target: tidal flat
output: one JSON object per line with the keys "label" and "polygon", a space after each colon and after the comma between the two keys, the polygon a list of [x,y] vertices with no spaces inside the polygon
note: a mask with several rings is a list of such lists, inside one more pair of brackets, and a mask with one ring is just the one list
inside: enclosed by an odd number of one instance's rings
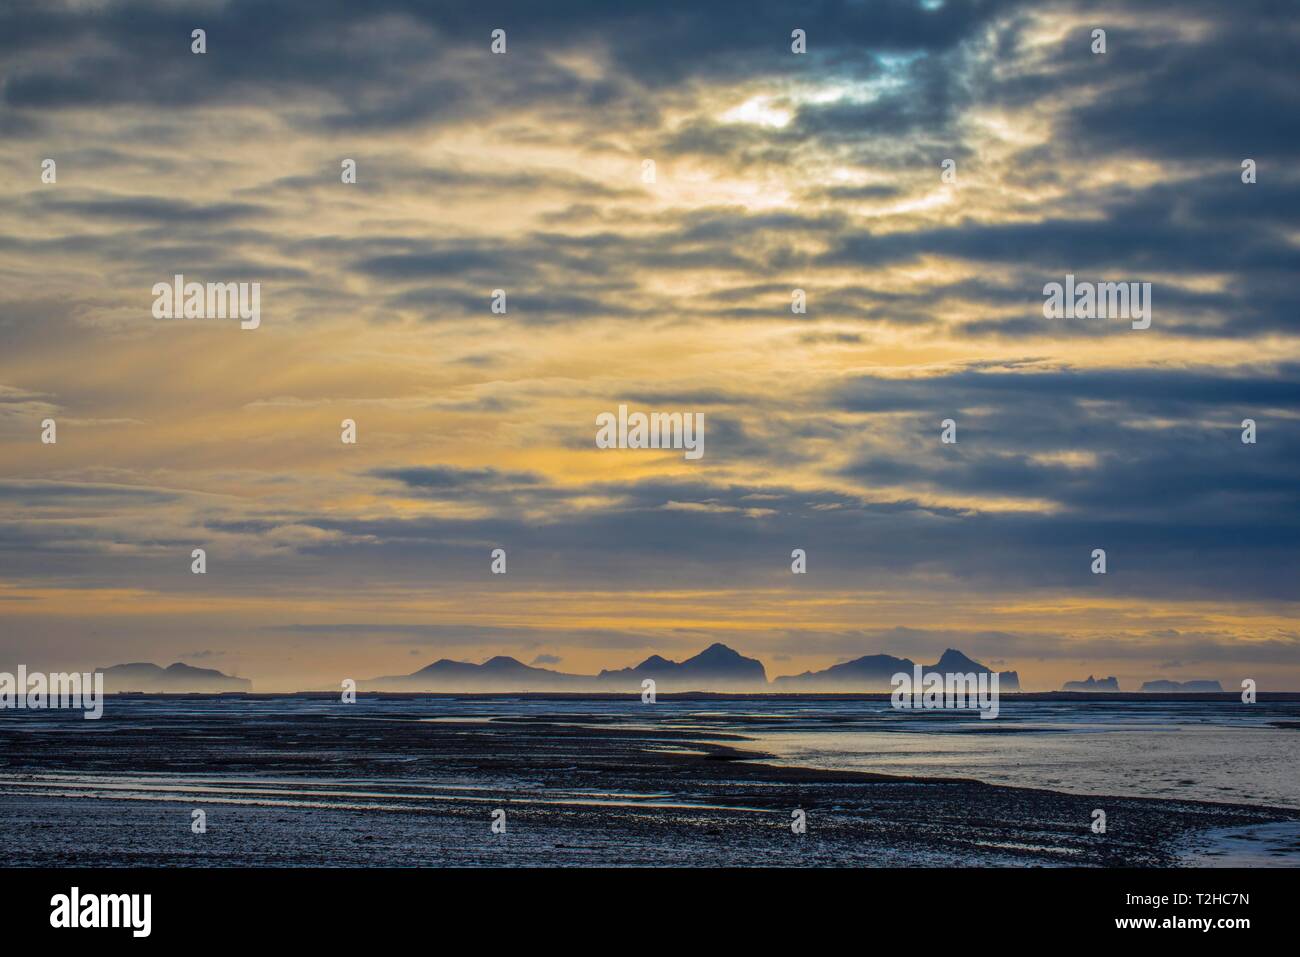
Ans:
{"label": "tidal flat", "polygon": [[[863,702],[861,718],[845,719],[845,706],[814,701],[677,701],[653,710],[632,701],[546,697],[371,696],[351,705],[312,696],[131,696],[111,698],[99,722],[59,711],[0,715],[0,862],[5,866],[237,867],[492,866],[1169,866],[1235,862],[1233,847],[1247,846],[1255,863],[1293,865],[1300,860],[1300,808],[1010,786],[952,774],[889,774],[829,767],[824,744],[815,767],[799,765],[797,747],[779,754],[763,746],[781,733],[842,727],[859,768],[877,731],[860,731],[850,721],[874,718],[879,702]],[[1294,730],[1273,727],[1285,747],[1294,748]],[[504,834],[491,828],[497,809],[504,810]],[[1105,812],[1105,833],[1092,830],[1098,808]],[[790,827],[802,811],[807,832]]]}

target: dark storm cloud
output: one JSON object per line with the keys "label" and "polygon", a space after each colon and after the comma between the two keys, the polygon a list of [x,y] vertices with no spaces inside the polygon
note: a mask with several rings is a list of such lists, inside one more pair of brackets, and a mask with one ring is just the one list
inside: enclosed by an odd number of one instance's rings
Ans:
{"label": "dark storm cloud", "polygon": [[[983,262],[1035,263],[1045,270],[1124,269],[1126,276],[1142,275],[1143,271],[1164,270],[1187,273],[1239,269],[1300,269],[1300,249],[1278,245],[1275,237],[1186,228],[1173,220],[1173,209],[1154,209],[1146,203],[1135,203],[1129,207],[1111,210],[1105,219],[1086,221],[1074,218],[1057,218],[1038,223],[981,224],[884,234],[861,233],[845,235],[825,258],[826,264],[880,266],[932,255]],[[1232,189],[1234,180],[1228,179],[1223,188]]]}
{"label": "dark storm cloud", "polygon": [[[1300,390],[1293,366],[1252,375],[1217,375],[1171,370],[1106,370],[1011,373],[970,372],[899,382],[863,378],[839,389],[834,400],[841,408],[865,414],[901,414],[913,441],[904,447],[866,449],[843,473],[865,488],[897,486],[979,497],[1015,496],[1048,501],[1063,512],[1044,524],[1090,519],[1099,523],[1130,521],[1126,535],[1140,528],[1150,535],[1146,546],[1161,550],[1188,547],[1222,548],[1225,537],[1232,548],[1256,547],[1260,555],[1286,551],[1286,541],[1300,534],[1300,498],[1294,484],[1294,463],[1300,455]],[[950,416],[957,422],[958,443],[946,447],[937,443],[941,420]],[[1253,418],[1267,439],[1250,446],[1240,441],[1244,418]]]}
{"label": "dark storm cloud", "polygon": [[[1140,152],[1173,160],[1226,158],[1234,163],[1247,156],[1279,163],[1300,160],[1300,29],[1293,6],[1282,2],[1237,4],[1235,8],[1209,4],[1200,9],[1211,21],[1202,37],[1171,43],[1167,34],[1156,30],[1117,31],[1109,49],[1115,52],[1105,65],[1110,94],[1070,114],[1072,137],[1090,152]],[[1187,13],[1175,5],[1170,11]]]}
{"label": "dark storm cloud", "polygon": [[[984,452],[980,438],[961,432],[960,456],[940,449],[935,433],[916,453],[864,459],[851,473],[870,491],[901,477],[955,491],[1038,494],[1061,503],[1061,511],[1045,514],[923,505],[910,495],[876,501],[845,493],[699,479],[588,484],[562,493],[517,474],[443,468],[381,470],[376,481],[399,486],[408,497],[480,505],[491,510],[489,517],[346,518],[301,512],[254,520],[209,520],[209,531],[255,542],[291,525],[327,534],[290,545],[294,559],[220,548],[223,581],[232,592],[264,591],[306,577],[316,582],[481,583],[490,547],[508,548],[512,588],[554,587],[581,580],[586,588],[652,582],[658,587],[727,587],[788,584],[790,548],[807,548],[822,588],[905,581],[911,573],[940,574],[957,585],[998,591],[1049,588],[1153,598],[1293,598],[1298,565],[1294,544],[1300,532],[1295,494],[1288,481],[1298,442],[1293,429],[1268,421],[1261,446],[1243,447],[1230,430],[1182,450],[1177,437],[1131,435],[1104,458],[1097,469],[1072,471],[1035,463],[1020,452]],[[176,555],[158,557],[129,546],[163,546],[184,556],[194,539],[117,527],[112,533],[119,548],[109,564],[99,554],[103,532],[92,523],[77,521],[50,535],[48,525],[0,525],[0,550],[5,571],[16,580],[76,572],[102,582],[131,583],[146,574],[159,589],[193,587]],[[1087,573],[1090,550],[1100,545],[1110,552],[1111,574],[1103,578]],[[524,515],[524,508],[545,506],[545,522]],[[599,509],[577,507],[581,497],[604,499]]]}
{"label": "dark storm cloud", "polygon": [[847,411],[874,412],[910,409],[957,410],[990,402],[1007,402],[1012,409],[1025,410],[1025,402],[1069,404],[1114,400],[1148,414],[1173,414],[1198,405],[1220,408],[1259,408],[1300,411],[1300,368],[1290,364],[1253,373],[1227,374],[1203,371],[1146,369],[1031,370],[1026,372],[966,371],[910,380],[863,376],[838,385],[831,391],[832,404]]}
{"label": "dark storm cloud", "polygon": [[[345,533],[342,542],[304,546],[301,554],[405,581],[415,568],[440,580],[473,581],[491,546],[508,548],[512,581],[522,588],[578,580],[594,587],[641,580],[673,588],[787,583],[789,549],[796,544],[815,558],[819,585],[844,588],[861,581],[900,581],[916,571],[941,572],[963,586],[998,589],[1071,588],[1090,593],[1166,598],[1219,597],[1291,598],[1298,570],[1294,544],[1299,527],[1294,498],[1280,499],[1276,486],[1253,495],[1241,480],[1213,507],[1191,515],[1180,509],[1132,508],[1125,497],[1135,493],[1156,502],[1163,488],[1172,499],[1185,499],[1197,489],[1178,486],[1178,476],[1103,471],[1093,479],[1098,492],[1088,513],[999,513],[928,507],[906,499],[874,503],[838,493],[808,493],[768,486],[656,481],[583,489],[589,494],[614,496],[617,502],[597,510],[553,511],[543,526],[522,518],[372,520],[316,519],[315,527]],[[1113,572],[1105,578],[1088,574],[1091,548],[1108,548]],[[1013,486],[1017,473],[1010,468],[996,480]],[[754,557],[771,555],[766,573]],[[1105,491],[1107,477],[1122,482]]]}
{"label": "dark storm cloud", "polygon": [[809,196],[823,197],[829,200],[861,200],[893,198],[902,194],[901,187],[887,184],[871,184],[860,186],[825,187],[818,190],[810,191]]}
{"label": "dark storm cloud", "polygon": [[36,508],[44,506],[56,506],[64,503],[83,506],[93,503],[104,505],[111,504],[114,500],[161,504],[178,500],[183,494],[164,490],[133,486],[50,481],[0,481],[0,500],[7,501],[21,508]]}
{"label": "dark storm cloud", "polygon": [[[1226,142],[1236,145],[1225,158],[1294,156],[1300,133],[1295,119],[1300,87],[1283,79],[1296,70],[1297,30],[1277,3],[1144,5],[1144,13],[1203,21],[1205,28],[1187,36],[1164,24],[1138,30],[1112,26],[1106,57],[1091,55],[1085,28],[1069,32],[1051,63],[1053,70],[992,79],[987,62],[963,73],[960,46],[999,26],[993,63],[1016,56],[1015,39],[1030,26],[1026,4],[949,1],[933,11],[912,0],[866,3],[828,3],[797,11],[782,3],[663,3],[644,5],[498,3],[465,7],[394,0],[360,6],[345,2],[261,3],[246,0],[194,12],[163,4],[134,2],[72,7],[34,2],[10,4],[0,14],[0,57],[10,62],[3,94],[12,124],[51,109],[137,104],[169,110],[202,104],[263,103],[270,89],[280,102],[300,101],[306,108],[286,114],[293,121],[359,129],[423,124],[531,104],[580,105],[603,109],[641,99],[639,88],[765,75],[794,79],[808,74],[860,84],[889,71],[903,82],[868,103],[804,104],[792,129],[772,138],[815,138],[859,144],[864,133],[937,132],[959,109],[976,103],[1018,105],[1062,91],[1105,86],[1109,93],[1064,115],[1074,132],[1068,141],[1087,150],[1177,157],[1222,156]],[[462,49],[486,54],[488,33],[498,25],[510,30],[512,78],[480,58],[482,77],[451,68],[449,58]],[[675,134],[679,149],[734,154],[759,135],[752,130],[695,128],[700,140],[686,128]],[[620,82],[578,77],[548,59],[547,53],[598,49],[607,51]],[[811,52],[803,59],[789,56],[789,31],[794,25],[808,31]],[[189,32],[202,22],[211,52],[200,58],[189,53]]]}
{"label": "dark storm cloud", "polygon": [[[229,4],[196,14],[146,2],[74,8],[21,3],[0,14],[0,57],[11,62],[2,96],[12,110],[44,113],[71,106],[147,105],[156,108],[160,133],[191,104],[262,104],[273,94],[283,121],[361,127],[418,125],[445,117],[496,116],[532,105],[554,109],[645,97],[640,89],[736,76],[796,78],[807,73],[853,86],[888,78],[896,82],[868,99],[801,104],[785,130],[695,122],[660,135],[660,148],[787,165],[802,148],[847,149],[864,161],[882,149],[904,183],[943,154],[964,160],[970,149],[948,125],[968,107],[1030,104],[1056,90],[1105,89],[1108,95],[1058,114],[1076,135],[1057,138],[1074,148],[1162,157],[1181,148],[1174,126],[1208,145],[1185,154],[1219,159],[1222,174],[1140,188],[1114,187],[1091,209],[1066,208],[1035,222],[962,224],[880,233],[865,231],[847,216],[754,212],[740,208],[678,213],[649,235],[538,233],[499,245],[456,239],[388,249],[356,247],[351,269],[372,280],[413,283],[454,275],[468,284],[384,292],[390,309],[479,311],[483,284],[512,284],[520,319],[550,322],[640,312],[623,297],[576,286],[594,275],[661,270],[706,270],[772,274],[893,265],[927,255],[1020,267],[1018,285],[984,281],[908,295],[842,288],[813,289],[821,314],[906,325],[936,322],[932,307],[943,292],[968,304],[1034,310],[1043,284],[1068,270],[1106,272],[1094,278],[1144,278],[1145,273],[1227,272],[1230,280],[1221,292],[1158,289],[1159,327],[1191,336],[1228,335],[1293,327],[1297,302],[1290,279],[1300,263],[1289,229],[1300,209],[1300,182],[1279,158],[1293,147],[1296,85],[1281,82],[1297,30],[1278,21],[1272,4],[1247,5],[1233,17],[1212,5],[1153,5],[1151,12],[1204,17],[1206,28],[1186,35],[1160,23],[1144,30],[1113,29],[1105,60],[1088,53],[1086,31],[1071,30],[1050,67],[1021,79],[999,79],[968,45],[997,24],[994,62],[1017,55],[1016,39],[1031,23],[1020,4],[948,3],[936,10],[901,2],[828,5],[795,13],[779,4],[663,5],[640,9],[584,4],[542,8],[520,3],[460,9],[412,3]],[[237,275],[285,242],[271,232],[200,236],[205,230],[273,215],[267,207],[245,202],[194,204],[168,197],[94,195],[75,199],[40,197],[37,210],[119,225],[158,224],[180,236],[0,237],[0,247],[40,254],[87,251],[118,262],[125,248],[143,276],[205,261]],[[566,171],[496,173],[460,167],[403,168],[380,174],[455,192],[557,190],[613,199],[638,192],[594,184]],[[609,52],[622,86],[572,75],[542,53],[598,47]],[[808,187],[834,203],[887,197],[899,184]],[[972,336],[1011,336],[1041,329],[1022,315],[969,323]],[[497,24],[511,29],[510,72],[491,68],[486,35]],[[244,193],[277,197],[317,182],[297,174]],[[1241,188],[1235,164],[1252,151],[1265,173],[1255,187]],[[805,61],[787,54],[790,25],[808,30],[812,51]],[[189,31],[202,20],[211,50],[202,58],[188,53]],[[726,304],[712,314],[750,320],[767,314],[750,304]],[[282,266],[257,278],[308,278],[307,270]],[[1061,326],[1062,336],[1104,335],[1102,328]],[[1062,159],[1049,152],[1025,170],[1031,176]],[[458,50],[479,58],[467,77]],[[829,242],[820,257],[807,252],[808,241]],[[1207,101],[1209,117],[1190,115]]]}
{"label": "dark storm cloud", "polygon": [[509,258],[509,253],[498,248],[475,248],[457,244],[445,248],[410,254],[395,254],[369,258],[356,263],[356,271],[381,279],[414,280],[441,274],[461,275],[472,274],[499,276],[508,272],[514,275],[528,272],[517,260]]}
{"label": "dark storm cloud", "polygon": [[[890,233],[843,232],[820,259],[822,265],[884,267],[932,256],[1010,267],[1015,281],[968,280],[907,295],[891,295],[868,289],[835,289],[822,298],[822,306],[866,318],[925,319],[937,302],[949,300],[965,305],[1024,308],[1028,316],[982,321],[968,327],[973,334],[1042,332],[1042,287],[1071,273],[1085,281],[1149,281],[1158,274],[1192,277],[1209,273],[1227,276],[1222,289],[1209,290],[1153,281],[1153,321],[1160,330],[1188,335],[1232,335],[1295,328],[1300,321],[1300,298],[1291,279],[1300,267],[1300,251],[1289,235],[1300,212],[1300,177],[1250,186],[1241,184],[1237,169],[1228,169],[1219,175],[1137,189],[1120,189],[1100,200],[1087,216],[1054,216],[1039,222],[968,224]],[[1106,324],[1056,323],[1052,333],[1069,336],[1104,333]]]}
{"label": "dark storm cloud", "polygon": [[563,511],[577,492],[548,484],[542,476],[530,472],[507,471],[490,468],[457,468],[446,466],[410,467],[373,470],[367,474],[386,483],[396,483],[397,487],[383,487],[380,492],[390,497],[419,499],[431,502],[454,502],[473,505],[508,520],[526,510],[545,509],[548,513]]}
{"label": "dark storm cloud", "polygon": [[656,270],[755,272],[769,273],[797,267],[807,259],[786,246],[792,234],[830,232],[839,217],[761,216],[750,224],[738,209],[711,209],[687,216],[675,227],[635,236],[609,232],[577,235],[541,231],[491,243],[475,240],[327,240],[305,245],[341,253],[351,260],[351,270],[369,279],[416,285],[384,292],[385,302],[393,308],[435,309],[430,318],[445,318],[447,306],[465,313],[483,313],[493,288],[507,290],[509,313],[521,321],[553,321],[601,316],[630,320],[649,314],[681,311],[681,302],[639,285],[641,275]]}
{"label": "dark storm cloud", "polygon": [[104,220],[118,222],[140,222],[168,226],[179,224],[193,224],[204,227],[219,224],[242,221],[266,215],[271,211],[256,204],[240,203],[198,204],[180,200],[143,196],[94,199],[72,199],[46,194],[38,194],[35,203],[37,215],[55,214],[92,220]]}
{"label": "dark storm cloud", "polygon": [[[463,48],[486,50],[492,28],[509,30],[511,64],[528,66],[527,76],[493,84],[515,104],[576,99],[606,110],[635,91],[607,81],[587,80],[554,65],[546,56],[555,51],[607,48],[618,74],[652,87],[680,84],[691,78],[744,77],[773,69],[773,61],[789,51],[789,33],[795,25],[808,31],[819,66],[855,74],[862,68],[848,53],[868,46],[879,51],[948,50],[994,16],[999,5],[951,0],[940,11],[928,11],[912,0],[891,0],[867,5],[833,3],[797,12],[780,3],[729,2],[704,6],[679,0],[638,7],[585,3],[539,5],[522,2],[462,6],[395,0],[358,5],[343,0],[268,4],[247,0],[192,12],[166,4],[133,2],[75,7],[37,3],[9,4],[0,16],[0,57],[27,55],[9,74],[2,96],[10,108],[26,111],[133,104],[169,108],[259,100],[270,90],[317,100],[326,126],[355,129],[392,127],[474,115],[473,106],[484,102],[474,77],[445,70],[441,61]],[[207,31],[209,53],[201,58],[189,53],[190,31],[198,25]],[[385,43],[365,42],[382,29]]]}
{"label": "dark storm cloud", "polygon": [[541,481],[541,477],[533,473],[519,472],[507,472],[489,468],[471,469],[444,467],[431,467],[421,468],[374,469],[370,474],[379,478],[397,481],[411,489],[433,490],[440,492],[511,488],[521,486],[537,486]]}

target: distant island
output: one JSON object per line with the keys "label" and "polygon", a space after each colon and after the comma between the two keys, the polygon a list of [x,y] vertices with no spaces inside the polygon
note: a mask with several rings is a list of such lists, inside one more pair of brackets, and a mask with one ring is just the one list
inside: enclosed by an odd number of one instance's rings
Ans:
{"label": "distant island", "polygon": [[668,685],[691,684],[697,687],[725,688],[738,687],[745,688],[764,687],[769,683],[763,663],[756,659],[748,658],[720,643],[715,643],[697,655],[682,662],[676,662],[654,655],[634,667],[611,671],[602,670],[596,680],[604,682],[614,681],[620,684],[632,683],[639,686],[644,678],[654,679],[656,683]]}
{"label": "distant island", "polygon": [[[696,655],[679,662],[654,654],[633,667],[601,671],[595,676],[570,674],[524,664],[509,656],[497,656],[481,664],[441,659],[409,675],[387,676],[358,682],[359,690],[386,691],[639,691],[645,679],[653,679],[658,692],[681,691],[783,692],[802,691],[841,692],[891,691],[890,678],[900,672],[912,673],[915,664],[911,659],[882,655],[867,656],[820,671],[769,680],[763,663],[743,655],[721,643],[715,643]],[[950,648],[936,663],[923,669],[943,673],[992,673],[991,669]],[[1016,671],[999,672],[999,691],[1020,691]]]}
{"label": "distant island", "polygon": [[410,675],[381,677],[359,683],[360,690],[401,691],[437,690],[492,691],[591,691],[640,690],[642,681],[648,678],[655,681],[657,691],[688,691],[709,690],[750,691],[769,690],[765,668],[758,660],[745,657],[719,642],[696,655],[678,663],[654,654],[634,667],[602,671],[596,676],[570,674],[527,665],[509,656],[496,656],[481,664],[442,659]]}
{"label": "distant island", "polygon": [[248,679],[229,676],[213,669],[199,668],[177,662],[165,668],[153,663],[128,663],[97,669],[104,674],[104,689],[106,693],[134,692],[205,693],[228,692],[252,692],[252,682]]}
{"label": "distant island", "polygon": [[532,690],[544,691],[583,690],[583,685],[592,681],[590,676],[573,675],[527,665],[510,656],[496,656],[480,664],[446,659],[441,659],[409,675],[387,676],[357,682],[360,690],[395,691],[458,690],[486,692]]}
{"label": "distant island", "polygon": [[[634,666],[601,670],[596,674],[575,674],[526,664],[511,656],[498,655],[479,663],[442,658],[410,674],[357,680],[357,690],[390,692],[507,693],[532,692],[555,693],[639,693],[646,678],[654,681],[657,693],[688,692],[750,693],[860,693],[892,691],[892,676],[901,672],[911,675],[918,665],[913,659],[882,653],[863,656],[819,670],[769,678],[763,663],[718,642],[679,662],[654,653]],[[107,693],[224,693],[253,691],[252,680],[177,662],[165,667],[145,661],[102,667]],[[998,675],[999,692],[1013,693],[1022,691],[1017,670],[997,671],[951,647],[935,663],[918,666],[926,673]],[[1211,679],[1183,681],[1156,679],[1141,684],[1142,693],[1222,693],[1220,682]],[[1117,677],[1089,677],[1064,683],[1061,691],[1079,693],[1120,692]]]}
{"label": "distant island", "polygon": [[1144,682],[1140,689],[1141,692],[1195,692],[1199,693],[1214,692],[1223,692],[1219,680],[1194,680],[1183,682],[1168,680],[1154,680]]}
{"label": "distant island", "polygon": [[[831,666],[825,670],[775,678],[772,689],[780,691],[892,691],[891,678],[899,672],[912,673],[916,664],[911,659],[880,654],[866,656]],[[923,672],[993,674],[993,670],[954,649],[947,649],[937,663],[923,666]],[[1015,692],[1021,690],[1017,671],[1003,671],[998,673],[1000,692]]]}
{"label": "distant island", "polygon": [[1072,692],[1116,692],[1120,691],[1118,680],[1115,676],[1098,679],[1089,674],[1088,679],[1081,681],[1067,681],[1062,688],[1063,691]]}

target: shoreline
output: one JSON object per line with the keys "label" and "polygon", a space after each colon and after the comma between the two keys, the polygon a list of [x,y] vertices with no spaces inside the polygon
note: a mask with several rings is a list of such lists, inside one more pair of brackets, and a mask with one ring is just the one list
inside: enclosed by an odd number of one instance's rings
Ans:
{"label": "shoreline", "polygon": [[[330,711],[232,715],[219,711],[140,713],[134,720],[105,716],[88,740],[79,721],[0,721],[0,806],[11,823],[5,866],[46,865],[53,859],[84,866],[701,866],[1181,866],[1202,834],[1267,825],[1300,825],[1300,811],[1260,805],[1074,793],[948,777],[929,778],[771,764],[769,753],[742,747],[749,738],[699,728],[594,726],[569,715],[478,720],[436,720]],[[507,834],[492,834],[490,812],[499,807],[507,813]],[[190,833],[192,810],[207,812],[207,834]],[[791,832],[791,814],[806,813],[807,833]],[[1106,812],[1106,833],[1090,830],[1097,808]]]}

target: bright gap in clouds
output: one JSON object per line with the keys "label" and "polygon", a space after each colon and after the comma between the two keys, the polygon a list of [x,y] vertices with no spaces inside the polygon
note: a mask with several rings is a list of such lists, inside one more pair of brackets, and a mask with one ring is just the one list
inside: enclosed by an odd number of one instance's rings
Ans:
{"label": "bright gap in clouds", "polygon": [[790,110],[774,105],[774,97],[767,95],[756,95],[721,115],[720,119],[725,122],[733,122],[748,123],[771,128],[784,128],[794,116]]}

